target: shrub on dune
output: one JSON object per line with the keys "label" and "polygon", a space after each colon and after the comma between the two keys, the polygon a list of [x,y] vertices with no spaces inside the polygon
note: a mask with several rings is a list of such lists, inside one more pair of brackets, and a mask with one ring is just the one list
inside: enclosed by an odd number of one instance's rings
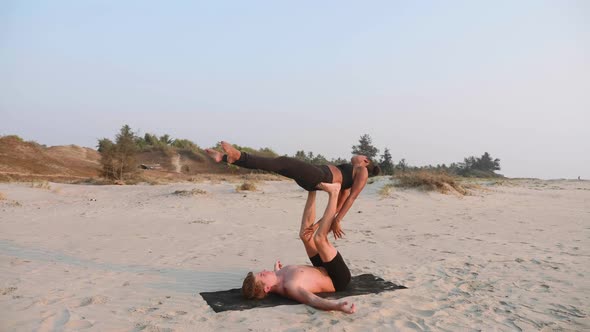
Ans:
{"label": "shrub on dune", "polygon": [[254,183],[250,182],[244,182],[236,187],[236,191],[256,191],[257,189]]}
{"label": "shrub on dune", "polygon": [[465,196],[467,192],[458,182],[455,178],[444,172],[420,170],[420,171],[405,172],[397,175],[395,177],[398,181],[397,186],[405,188],[417,188],[429,191],[437,191],[443,193],[447,193],[451,191],[455,191]]}

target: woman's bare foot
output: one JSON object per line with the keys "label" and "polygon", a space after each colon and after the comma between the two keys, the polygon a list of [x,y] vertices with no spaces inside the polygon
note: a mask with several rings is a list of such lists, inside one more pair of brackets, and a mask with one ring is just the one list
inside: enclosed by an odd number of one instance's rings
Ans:
{"label": "woman's bare foot", "polygon": [[325,191],[329,193],[338,193],[341,187],[341,184],[339,183],[325,183],[323,182],[317,185],[318,190],[319,189]]}
{"label": "woman's bare foot", "polygon": [[218,163],[222,161],[223,155],[221,152],[211,149],[205,149],[206,153],[214,160]]}
{"label": "woman's bare foot", "polygon": [[232,164],[240,158],[241,154],[241,152],[235,148],[230,143],[223,141],[221,141],[221,145],[224,151],[226,152],[227,156],[227,161]]}

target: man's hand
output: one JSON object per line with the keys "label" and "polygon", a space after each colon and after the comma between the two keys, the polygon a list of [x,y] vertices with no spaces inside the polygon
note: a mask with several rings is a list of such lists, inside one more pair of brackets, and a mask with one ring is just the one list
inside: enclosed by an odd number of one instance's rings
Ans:
{"label": "man's hand", "polygon": [[345,313],[350,314],[354,313],[356,311],[356,307],[354,303],[350,303],[347,301],[343,301],[338,304],[338,310],[339,310]]}
{"label": "man's hand", "polygon": [[279,270],[283,267],[282,263],[280,261],[276,261],[274,266],[274,270],[275,272]]}
{"label": "man's hand", "polygon": [[309,241],[312,237],[318,228],[319,226],[319,221],[314,224],[306,228],[303,233],[306,240]]}
{"label": "man's hand", "polygon": [[336,219],[335,218],[331,225],[331,230],[333,233],[335,241],[337,239],[338,239],[342,238],[345,234],[342,230],[340,223],[341,222]]}

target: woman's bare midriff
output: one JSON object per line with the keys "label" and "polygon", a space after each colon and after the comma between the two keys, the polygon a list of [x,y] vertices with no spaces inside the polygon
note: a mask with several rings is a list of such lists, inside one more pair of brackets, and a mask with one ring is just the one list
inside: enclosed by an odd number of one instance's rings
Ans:
{"label": "woman's bare midriff", "polygon": [[337,183],[342,184],[342,174],[340,170],[336,166],[332,165],[328,165],[329,168],[332,174],[332,183]]}

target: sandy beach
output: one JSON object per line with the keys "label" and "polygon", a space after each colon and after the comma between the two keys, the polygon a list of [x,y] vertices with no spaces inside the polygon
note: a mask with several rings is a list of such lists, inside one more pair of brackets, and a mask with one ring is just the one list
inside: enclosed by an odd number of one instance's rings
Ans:
{"label": "sandy beach", "polygon": [[[208,182],[161,185],[109,186],[77,185],[50,183],[36,188],[29,183],[2,183],[0,189],[4,199],[0,200],[0,331],[226,331],[239,330],[266,331],[396,331],[463,331],[467,330],[502,331],[578,331],[590,328],[590,181],[512,180],[490,186],[483,184],[465,197],[393,188],[387,197],[379,191],[389,179],[382,177],[367,186],[343,222],[345,238],[334,242],[354,274],[371,273],[409,288],[405,290],[348,298],[358,306],[356,315],[320,311],[304,305],[214,313],[198,292],[238,288],[248,270],[270,269],[278,258],[285,264],[305,264],[309,263],[297,235],[306,193],[291,181],[258,182],[258,191],[236,192],[234,182]],[[320,192],[318,205],[322,210],[327,196]],[[173,192],[200,189],[186,196]]]}

